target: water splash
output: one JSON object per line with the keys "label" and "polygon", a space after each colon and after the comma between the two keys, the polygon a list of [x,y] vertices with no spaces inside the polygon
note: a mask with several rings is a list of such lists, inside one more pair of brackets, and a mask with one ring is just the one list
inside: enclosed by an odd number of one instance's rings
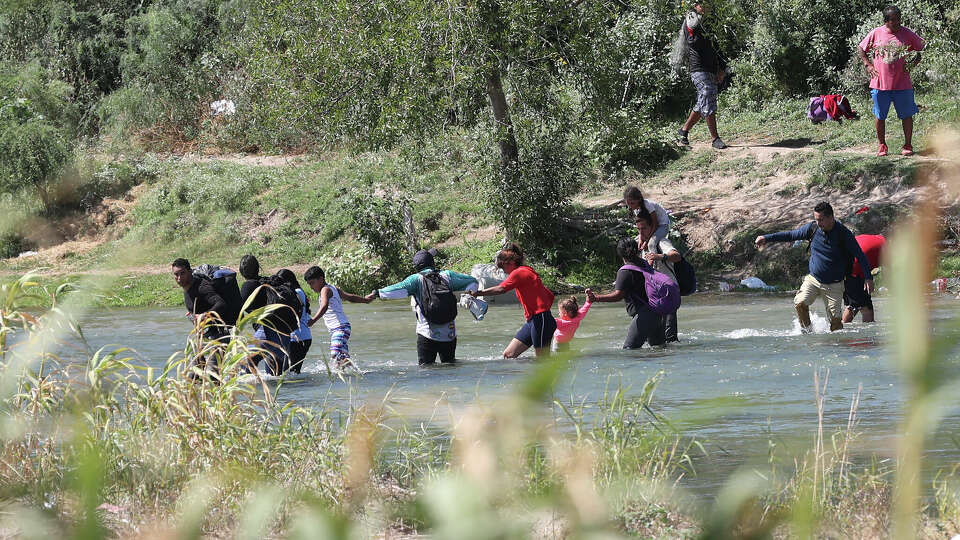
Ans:
{"label": "water splash", "polygon": [[[801,327],[798,319],[794,318],[792,322],[792,328],[788,330],[759,328],[744,328],[735,330],[721,334],[721,337],[732,339],[741,339],[755,337],[778,337],[797,336],[802,334]],[[812,333],[817,334],[826,334],[830,333],[830,327],[829,320],[815,312],[810,312]]]}

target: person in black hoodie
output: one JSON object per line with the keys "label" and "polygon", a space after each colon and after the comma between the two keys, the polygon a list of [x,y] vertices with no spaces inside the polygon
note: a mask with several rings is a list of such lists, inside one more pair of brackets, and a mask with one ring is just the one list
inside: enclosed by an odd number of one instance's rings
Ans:
{"label": "person in black hoodie", "polygon": [[173,275],[176,282],[184,291],[184,300],[187,311],[187,316],[196,322],[203,316],[215,315],[219,320],[217,324],[208,325],[205,329],[205,336],[209,339],[218,339],[229,334],[229,327],[234,326],[238,316],[237,312],[221,295],[215,288],[213,281],[205,279],[200,279],[194,276],[189,261],[183,258],[178,258],[172,262]]}
{"label": "person in black hoodie", "polygon": [[[279,375],[289,367],[290,336],[265,325],[258,325],[254,335],[260,342],[260,346],[265,352],[267,356],[263,358],[266,370],[271,374]],[[263,284],[264,278],[260,274],[260,267],[259,262],[255,256],[248,254],[241,258],[239,266],[239,272],[246,280],[240,288],[242,302],[246,303],[248,299]],[[267,305],[267,294],[262,288],[251,301],[245,312],[251,312]],[[261,358],[254,358],[253,361],[255,365]]]}
{"label": "person in black hoodie", "polygon": [[718,134],[716,117],[718,88],[726,75],[726,63],[717,50],[716,46],[704,30],[703,19],[711,13],[708,2],[699,0],[694,3],[694,10],[686,15],[682,29],[686,42],[688,68],[697,92],[696,102],[686,122],[678,131],[680,142],[685,146],[689,145],[688,133],[701,118],[705,119],[712,138],[712,146],[717,149],[723,149],[727,147]]}
{"label": "person in black hoodie", "polygon": [[[189,261],[183,258],[178,258],[172,262],[172,271],[175,281],[184,290],[184,300],[187,311],[187,315],[195,324],[205,317],[214,317],[213,321],[204,327],[204,337],[209,340],[226,341],[230,334],[230,328],[236,324],[238,312],[235,306],[231,306],[216,289],[212,280],[204,279],[194,276]],[[214,356],[210,358],[197,357],[194,365],[202,369],[215,379],[217,378],[218,358]]]}

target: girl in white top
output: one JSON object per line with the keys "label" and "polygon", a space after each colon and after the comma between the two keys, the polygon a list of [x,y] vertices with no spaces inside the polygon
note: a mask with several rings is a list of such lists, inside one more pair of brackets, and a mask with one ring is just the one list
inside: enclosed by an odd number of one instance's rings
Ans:
{"label": "girl in white top", "polygon": [[345,292],[325,281],[325,273],[319,266],[312,266],[304,274],[305,280],[313,291],[319,293],[319,305],[317,313],[306,323],[311,326],[322,317],[330,335],[330,357],[338,368],[342,368],[350,363],[350,356],[348,346],[348,341],[351,334],[351,325],[343,309],[342,299],[357,303],[370,303],[375,296],[375,292],[365,297]]}
{"label": "girl in white top", "polygon": [[[635,186],[628,186],[624,192],[624,204],[631,210],[630,221],[632,225],[635,218],[640,215],[650,215],[652,219],[652,224],[654,228],[654,232],[645,246],[639,246],[641,249],[645,249],[651,251],[655,251],[658,244],[668,236],[669,226],[671,222],[667,211],[660,205],[652,201],[645,199],[640,189]],[[641,240],[639,234],[637,238],[639,245]]]}

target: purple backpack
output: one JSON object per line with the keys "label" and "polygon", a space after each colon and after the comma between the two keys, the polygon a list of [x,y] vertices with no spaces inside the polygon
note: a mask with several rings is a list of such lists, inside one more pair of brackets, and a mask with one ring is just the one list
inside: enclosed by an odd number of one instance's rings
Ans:
{"label": "purple backpack", "polygon": [[645,289],[648,300],[648,304],[652,311],[661,315],[671,314],[679,308],[681,301],[679,287],[669,276],[654,269],[643,260],[643,267],[630,264],[623,265],[620,269],[627,269],[644,273]]}
{"label": "purple backpack", "polygon": [[822,96],[819,96],[811,98],[807,111],[807,115],[813,124],[818,124],[826,121],[830,118],[824,106],[824,100]]}

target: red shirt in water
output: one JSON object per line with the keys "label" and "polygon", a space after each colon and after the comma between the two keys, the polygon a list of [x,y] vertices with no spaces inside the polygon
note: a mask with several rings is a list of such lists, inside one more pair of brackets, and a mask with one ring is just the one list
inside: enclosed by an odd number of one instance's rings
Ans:
{"label": "red shirt in water", "polygon": [[528,321],[535,315],[542,312],[551,310],[554,299],[554,294],[544,286],[538,274],[530,266],[517,266],[500,285],[507,290],[516,290],[517,297],[523,308],[525,317]]}
{"label": "red shirt in water", "polygon": [[[885,243],[885,238],[881,235],[856,235],[857,242],[867,258],[872,268],[877,268]],[[858,261],[854,258],[851,275],[860,278],[864,278],[863,272]]]}

